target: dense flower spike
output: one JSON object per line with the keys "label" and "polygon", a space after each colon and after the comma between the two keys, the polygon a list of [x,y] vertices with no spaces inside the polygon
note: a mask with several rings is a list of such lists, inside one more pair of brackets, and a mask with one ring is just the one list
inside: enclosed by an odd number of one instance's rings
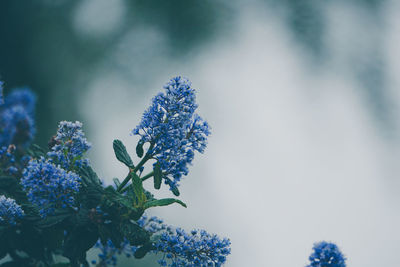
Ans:
{"label": "dense flower spike", "polygon": [[80,177],[72,171],[68,172],[60,167],[42,158],[38,160],[31,160],[28,164],[27,168],[23,171],[23,176],[21,180],[21,184],[23,188],[27,193],[29,201],[38,206],[41,216],[45,217],[49,214],[54,213],[55,209],[58,208],[75,207],[74,195],[79,192],[80,182]]}
{"label": "dense flower spike", "polygon": [[[227,257],[230,253],[230,241],[227,239],[220,239],[217,235],[212,235],[203,230],[193,230],[190,234],[179,228],[175,229],[163,223],[163,220],[154,216],[149,218],[145,214],[136,222],[152,235],[159,235],[158,241],[153,244],[154,248],[153,253],[162,253],[163,257],[157,262],[162,266],[176,267],[181,266],[193,267],[198,266],[222,266],[225,262]],[[138,247],[131,246],[127,240],[122,243],[120,248],[116,248],[112,242],[109,240],[104,246],[99,240],[95,247],[100,249],[99,262],[105,266],[108,265],[117,266],[117,255],[125,254],[128,258],[135,253]]]}
{"label": "dense flower spike", "polygon": [[346,259],[339,249],[337,245],[333,243],[323,241],[321,242],[315,243],[313,247],[313,251],[309,258],[310,264],[306,267],[346,267],[346,262],[345,264]]}
{"label": "dense flower spike", "polygon": [[177,228],[174,232],[167,231],[162,234],[158,242],[154,244],[156,251],[164,253],[164,257],[158,262],[162,266],[168,266],[172,267],[181,266],[186,266],[190,267],[199,266],[221,266],[226,262],[226,258],[230,253],[230,243],[229,239],[220,239],[217,235],[212,235],[203,230],[198,231],[194,230],[187,234],[184,230]]}
{"label": "dense flower spike", "polygon": [[20,146],[27,147],[33,139],[35,132],[35,124],[33,119],[34,113],[34,108],[36,101],[35,95],[28,89],[20,89],[14,91],[9,95],[5,99],[4,105],[0,106],[0,146],[6,146],[13,144]]}
{"label": "dense flower spike", "polygon": [[82,158],[84,153],[90,149],[91,145],[87,140],[84,133],[82,129],[82,123],[78,121],[74,122],[62,121],[59,124],[57,133],[55,137],[53,138],[51,146],[51,150],[48,154],[49,157],[66,169],[73,169],[74,167],[78,167],[89,164],[89,160],[85,158]]}
{"label": "dense flower spike", "polygon": [[16,225],[16,220],[24,216],[24,213],[20,205],[18,205],[14,199],[8,198],[1,194],[0,199],[0,224]]}
{"label": "dense flower spike", "polygon": [[141,136],[140,143],[150,142],[151,147],[148,152],[149,156],[156,159],[160,164],[164,177],[170,176],[174,179],[165,179],[165,183],[169,184],[171,188],[177,187],[182,175],[188,175],[188,166],[193,160],[195,151],[203,152],[207,143],[207,137],[210,133],[210,128],[207,122],[194,112],[197,108],[195,92],[187,78],[177,77],[170,80],[164,87],[166,91],[165,93],[160,93],[153,98],[151,106],[144,113],[141,122],[131,133]]}

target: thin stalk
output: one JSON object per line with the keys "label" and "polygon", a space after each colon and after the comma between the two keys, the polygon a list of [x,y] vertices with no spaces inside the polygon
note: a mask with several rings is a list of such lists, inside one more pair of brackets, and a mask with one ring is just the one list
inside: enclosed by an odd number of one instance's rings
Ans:
{"label": "thin stalk", "polygon": [[141,176],[141,180],[144,181],[153,176],[154,176],[154,171],[151,172],[146,175],[142,177]]}
{"label": "thin stalk", "polygon": [[[142,180],[143,181],[144,181],[153,176],[154,176],[154,171],[151,172],[141,178]],[[128,186],[124,188],[119,192],[122,193],[123,193],[127,191],[129,187],[130,186]]]}
{"label": "thin stalk", "polygon": [[118,192],[122,190],[121,189],[129,182],[131,175],[130,177],[132,169],[130,169],[130,171],[126,177],[123,181],[119,186],[117,189]]}
{"label": "thin stalk", "polygon": [[[130,171],[126,178],[123,181],[118,188],[117,191],[120,192],[129,181],[131,177],[131,173],[136,173],[148,160],[152,158],[152,155],[147,152],[146,154],[138,164],[135,168],[131,169],[130,167]],[[152,150],[154,147],[154,143],[151,143],[148,151]]]}

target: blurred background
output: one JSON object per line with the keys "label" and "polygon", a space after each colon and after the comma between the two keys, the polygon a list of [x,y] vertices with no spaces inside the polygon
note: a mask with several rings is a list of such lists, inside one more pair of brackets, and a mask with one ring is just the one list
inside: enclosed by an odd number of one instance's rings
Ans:
{"label": "blurred background", "polygon": [[[38,0],[34,1],[0,1],[0,79],[5,81],[5,93],[14,87],[29,86],[38,94],[37,120],[38,128],[37,143],[45,146],[60,120],[81,120],[93,147],[90,154],[92,164],[106,183],[110,183],[113,177],[125,177],[126,170],[113,156],[112,139],[122,139],[133,153],[137,139],[129,133],[139,122],[143,111],[150,103],[151,99],[172,76],[182,75],[190,79],[197,90],[199,112],[214,127],[205,155],[197,155],[188,177],[183,180],[180,198],[188,204],[188,209],[174,206],[152,210],[152,214],[164,218],[166,222],[186,229],[199,228],[231,238],[232,252],[226,265],[234,267],[254,266],[288,267],[305,265],[313,243],[322,240],[336,242],[348,258],[348,267],[399,266],[400,262],[400,167],[398,163],[400,154],[400,53],[400,2],[393,0],[339,0],[333,1],[299,0],[250,0],[246,1],[192,0]],[[154,256],[147,256],[143,262],[122,259],[119,266],[156,266]],[[170,196],[169,190],[162,190],[157,196]]]}

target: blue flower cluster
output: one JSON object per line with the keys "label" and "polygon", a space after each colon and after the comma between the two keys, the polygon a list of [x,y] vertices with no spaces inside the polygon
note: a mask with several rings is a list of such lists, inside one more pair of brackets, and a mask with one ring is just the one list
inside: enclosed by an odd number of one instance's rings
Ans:
{"label": "blue flower cluster", "polygon": [[0,146],[7,146],[14,143],[17,146],[27,147],[33,139],[35,132],[35,124],[33,119],[36,100],[36,96],[28,89],[20,89],[14,91],[6,97],[5,96],[4,104],[0,106]]}
{"label": "blue flower cluster", "polygon": [[90,149],[91,145],[87,140],[84,133],[82,129],[82,123],[78,121],[74,122],[62,121],[59,124],[56,136],[54,138],[53,137],[51,151],[47,153],[49,157],[58,164],[60,164],[63,168],[72,170],[71,169],[89,164],[89,160],[87,158],[83,158],[83,154]]}
{"label": "blue flower cluster", "polygon": [[55,209],[58,208],[74,207],[75,202],[74,199],[74,195],[79,192],[80,184],[80,177],[73,172],[65,170],[42,157],[38,160],[31,160],[23,173],[23,176],[20,182],[24,190],[27,194],[29,201],[39,207],[40,216],[45,217],[49,214],[54,213]]}
{"label": "blue flower cluster", "polygon": [[198,231],[193,229],[189,234],[178,227],[175,231],[167,231],[163,233],[158,241],[154,244],[156,251],[164,253],[163,258],[158,262],[162,266],[168,266],[172,267],[185,266],[191,267],[198,266],[221,266],[226,262],[226,258],[230,253],[230,243],[229,239],[221,239],[216,235],[212,235],[203,230]]}
{"label": "blue flower cluster", "polygon": [[[97,266],[105,266],[109,265],[113,266],[117,266],[117,255],[126,255],[124,256],[129,257],[133,256],[137,249],[136,245],[135,247],[130,245],[128,240],[126,238],[119,249],[113,244],[111,240],[108,240],[104,246],[98,239],[94,247],[100,249],[100,254],[98,254],[99,260],[99,265]],[[97,263],[94,259],[91,264],[95,264]]]}
{"label": "blue flower cluster", "polygon": [[323,241],[321,242],[315,243],[313,247],[313,251],[309,258],[310,264],[306,267],[346,267],[346,262],[345,264],[346,259],[336,244]]}
{"label": "blue flower cluster", "polygon": [[163,231],[173,231],[171,230],[172,228],[171,227],[163,223],[163,220],[155,216],[150,217],[150,219],[147,215],[143,215],[137,222],[140,226],[151,234],[154,234]]}
{"label": "blue flower cluster", "polygon": [[24,216],[24,213],[20,205],[18,205],[14,199],[8,198],[1,194],[0,199],[0,224],[16,225],[16,220]]}
{"label": "blue flower cluster", "polygon": [[[136,222],[152,235],[159,236],[153,244],[154,248],[153,253],[162,253],[163,257],[157,262],[162,266],[178,267],[183,266],[191,267],[198,266],[221,266],[226,262],[226,258],[230,253],[230,241],[227,239],[220,239],[217,235],[212,235],[203,230],[200,231],[194,230],[189,234],[179,228],[175,229],[163,223],[163,220],[154,216],[150,218],[144,215]],[[120,248],[116,248],[110,240],[104,246],[99,240],[95,247],[100,249],[101,253],[98,255],[101,263],[105,266],[110,265],[117,266],[117,255],[125,254],[127,257],[131,257],[138,248],[134,246],[131,246],[127,240],[122,243]]]}
{"label": "blue flower cluster", "polygon": [[16,166],[16,161],[14,153],[15,149],[14,145],[7,146],[9,147],[4,146],[0,148],[0,161],[1,171],[5,172],[5,174],[12,175],[16,174],[18,172],[18,168]]}
{"label": "blue flower cluster", "polygon": [[[191,87],[191,83],[186,79],[181,77],[175,77],[164,86],[166,93],[160,93],[153,98],[151,106],[144,113],[141,122],[131,133],[141,136],[140,142],[143,143],[149,142],[151,149],[147,152],[150,157],[156,159],[160,164],[165,180],[163,181],[172,188],[177,187],[182,176],[188,174],[188,166],[193,160],[195,151],[203,153],[207,143],[207,138],[210,134],[210,128],[207,122],[202,119],[199,115],[195,113],[197,108],[195,90]],[[173,179],[168,178],[170,175]]]}
{"label": "blue flower cluster", "polygon": [[29,155],[25,155],[17,160],[15,155],[16,153],[16,146],[12,144],[7,147],[6,146],[0,147],[0,173],[4,174],[9,175],[19,176],[22,172],[22,171],[27,164],[31,158]]}

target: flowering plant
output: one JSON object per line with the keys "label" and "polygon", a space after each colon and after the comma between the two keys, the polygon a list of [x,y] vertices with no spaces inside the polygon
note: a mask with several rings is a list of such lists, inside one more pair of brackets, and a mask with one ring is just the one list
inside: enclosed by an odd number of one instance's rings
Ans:
{"label": "flowering plant", "polygon": [[[167,225],[159,218],[145,216],[145,211],[153,207],[170,205],[174,203],[186,207],[185,203],[175,198],[158,199],[144,188],[143,182],[152,178],[154,188],[159,190],[164,182],[175,196],[179,196],[179,181],[188,174],[188,167],[192,162],[196,151],[204,152],[211,127],[196,112],[197,107],[195,93],[189,81],[179,76],[170,80],[164,87],[165,91],[154,97],[148,110],[144,112],[141,122],[131,133],[140,137],[135,150],[139,161],[136,165],[120,140],[114,140],[113,145],[116,158],[128,168],[126,179],[121,180],[114,178],[113,185],[105,186],[98,177],[85,154],[91,147],[85,136],[80,122],[60,122],[55,136],[51,138],[48,148],[44,149],[32,143],[35,133],[34,112],[36,97],[29,89],[16,90],[3,98],[1,87],[0,111],[0,259],[8,255],[10,260],[4,263],[8,266],[96,266],[116,265],[116,254],[123,253],[142,259],[148,252],[162,254],[158,262],[162,266],[222,266],[230,252],[230,241],[201,230],[193,230],[188,233],[181,229]],[[99,260],[89,263],[85,253],[93,247],[100,248]],[[145,163],[151,163],[151,172],[143,174]],[[64,257],[63,264],[56,260]]]}
{"label": "flowering plant", "polygon": [[[152,178],[154,189],[160,189],[165,184],[175,196],[179,196],[179,187],[182,177],[187,175],[196,152],[204,153],[211,127],[196,112],[197,107],[195,93],[189,81],[179,76],[170,80],[164,87],[165,91],[154,97],[150,106],[144,113],[141,122],[131,132],[140,137],[135,151],[139,162],[135,164],[121,140],[114,140],[113,145],[116,158],[127,167],[128,174],[122,181],[117,178],[113,179],[113,185],[106,186],[98,177],[85,154],[91,147],[85,136],[82,123],[61,121],[56,134],[50,140],[46,150],[32,143],[35,132],[34,114],[36,97],[29,89],[16,90],[3,98],[1,81],[0,89],[0,266],[49,266],[53,267],[98,266],[117,265],[117,253],[141,259],[148,253],[159,254],[158,265],[171,267],[184,266],[222,266],[230,252],[230,240],[198,229],[188,231],[165,224],[161,218],[146,216],[145,211],[153,207],[177,204],[186,207],[185,203],[176,198],[158,199],[144,188],[143,182]],[[345,267],[346,259],[334,243],[320,242],[314,245],[308,267]],[[88,262],[87,251],[94,247],[100,250],[99,259]],[[144,165],[151,163],[149,173],[144,174]],[[8,260],[2,261],[8,254]]]}

